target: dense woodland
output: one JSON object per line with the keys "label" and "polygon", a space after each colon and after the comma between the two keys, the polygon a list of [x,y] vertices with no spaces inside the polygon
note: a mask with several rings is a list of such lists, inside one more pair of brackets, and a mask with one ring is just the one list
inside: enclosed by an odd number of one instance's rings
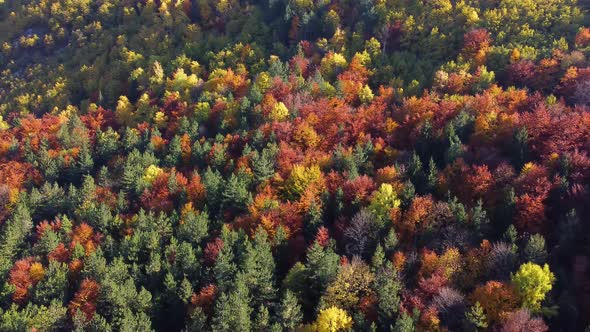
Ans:
{"label": "dense woodland", "polygon": [[0,0],[0,331],[404,331],[501,331],[505,332],[588,331],[590,313],[590,18],[583,4],[569,0]]}

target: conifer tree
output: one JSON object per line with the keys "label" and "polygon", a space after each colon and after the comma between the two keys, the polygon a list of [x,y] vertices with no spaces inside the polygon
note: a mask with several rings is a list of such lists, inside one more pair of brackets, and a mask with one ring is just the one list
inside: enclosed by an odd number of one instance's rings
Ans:
{"label": "conifer tree", "polygon": [[301,308],[295,295],[291,291],[287,290],[284,295],[279,307],[279,317],[278,321],[283,330],[291,331],[296,329],[300,324],[303,319]]}
{"label": "conifer tree", "polygon": [[33,223],[28,209],[25,205],[23,201],[19,201],[12,216],[2,227],[2,235],[0,239],[0,276],[4,276],[12,266],[13,260],[19,253],[25,244],[25,239],[33,227]]}
{"label": "conifer tree", "polygon": [[276,298],[275,277],[275,263],[266,231],[260,227],[257,230],[251,245],[249,242],[246,247],[246,251],[242,269],[243,279],[246,284],[253,299],[252,306],[255,307],[272,302]]}

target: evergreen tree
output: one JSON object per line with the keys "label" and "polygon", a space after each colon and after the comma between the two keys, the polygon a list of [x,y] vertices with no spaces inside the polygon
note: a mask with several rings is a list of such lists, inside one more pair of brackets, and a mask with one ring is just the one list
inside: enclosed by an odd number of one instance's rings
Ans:
{"label": "evergreen tree", "polygon": [[62,303],[64,303],[66,299],[66,293],[68,286],[68,278],[67,280],[68,269],[67,265],[56,261],[50,261],[49,266],[42,279],[36,286],[34,290],[34,295],[33,297],[36,303],[43,305],[49,305],[51,302],[56,300]]}
{"label": "evergreen tree", "polygon": [[471,308],[470,310],[465,313],[467,328],[472,331],[478,331],[486,329],[488,325],[483,309],[478,301]]}
{"label": "evergreen tree", "polygon": [[230,288],[238,270],[236,259],[234,252],[234,245],[237,240],[237,234],[226,227],[223,226],[221,238],[223,242],[223,246],[219,252],[213,268],[213,273],[217,282],[217,286],[220,292],[224,292]]}
{"label": "evergreen tree", "polygon": [[0,277],[5,276],[8,271],[12,266],[14,258],[17,256],[26,244],[25,240],[33,226],[32,220],[28,209],[21,200],[19,201],[11,218],[2,226],[2,235],[0,239]]}
{"label": "evergreen tree", "polygon": [[378,268],[382,267],[385,262],[385,254],[381,245],[382,244],[378,244],[372,258],[371,265],[374,270],[378,269]]}
{"label": "evergreen tree", "polygon": [[433,158],[430,158],[428,171],[427,178],[426,183],[427,181],[427,187],[428,191],[431,191],[436,187],[438,179],[438,170],[435,163]]}
{"label": "evergreen tree", "polygon": [[222,203],[224,208],[231,208],[236,210],[241,211],[245,210],[252,199],[250,192],[248,191],[247,184],[245,181],[234,174],[233,173],[225,185],[221,196],[222,198]]}
{"label": "evergreen tree", "polygon": [[168,152],[164,160],[164,164],[170,167],[173,167],[179,164],[182,159],[182,150],[180,136],[176,135],[175,135],[170,142],[169,146],[168,147]]}
{"label": "evergreen tree", "polygon": [[252,167],[256,181],[258,182],[262,182],[272,177],[275,174],[274,163],[275,165],[273,152],[268,148],[264,148],[261,153],[257,153],[253,158],[252,163]]}
{"label": "evergreen tree", "polygon": [[249,305],[250,296],[248,292],[248,288],[242,278],[237,278],[233,289],[227,293],[222,293],[216,304],[212,324],[212,331],[217,332],[225,332],[250,331],[252,323],[250,317],[252,310]]}
{"label": "evergreen tree", "polygon": [[275,280],[275,262],[271,252],[271,248],[266,231],[260,227],[257,230],[252,244],[247,245],[242,269],[243,279],[248,288],[253,300],[252,305],[259,308],[260,305],[267,304],[275,299],[276,295]]}
{"label": "evergreen tree", "polygon": [[525,163],[529,160],[529,149],[528,145],[529,137],[528,132],[526,127],[521,127],[515,131],[513,139],[512,150],[512,156],[513,164],[516,169],[521,169]]}
{"label": "evergreen tree", "polygon": [[459,157],[463,154],[463,148],[462,143],[458,135],[456,134],[454,126],[452,124],[447,127],[446,135],[448,147],[445,153],[445,160],[447,164],[451,164]]}
{"label": "evergreen tree", "polygon": [[532,234],[528,239],[523,250],[523,255],[524,260],[538,264],[542,264],[546,263],[547,259],[547,252],[546,248],[545,239],[542,235],[538,234]]}
{"label": "evergreen tree", "polygon": [[488,219],[486,211],[483,208],[483,204],[481,198],[477,203],[477,205],[472,209],[471,216],[471,223],[476,235],[481,238],[485,237],[485,234],[487,234],[490,228],[490,220]]}
{"label": "evergreen tree", "polygon": [[391,330],[393,332],[414,332],[415,330],[415,326],[413,318],[405,312],[400,315],[400,316],[396,321]]}
{"label": "evergreen tree", "polygon": [[301,308],[295,295],[291,291],[287,290],[284,295],[279,307],[279,318],[278,320],[281,327],[286,331],[294,331],[300,324],[303,319]]}
{"label": "evergreen tree", "polygon": [[262,305],[261,305],[257,313],[253,323],[253,331],[260,332],[264,332],[269,330],[270,326],[269,316],[269,312],[266,306]]}
{"label": "evergreen tree", "polygon": [[[396,273],[389,262],[385,267],[379,269],[375,276],[375,283],[374,287],[378,300],[377,306],[379,321],[382,326],[389,326],[395,323],[395,317],[399,309],[400,301],[400,293],[402,286]],[[404,319],[402,314],[400,321]]]}
{"label": "evergreen tree", "polygon": [[308,287],[312,298],[318,298],[337,274],[339,269],[339,256],[330,248],[324,248],[315,242],[308,251],[307,256],[306,272],[307,272]]}

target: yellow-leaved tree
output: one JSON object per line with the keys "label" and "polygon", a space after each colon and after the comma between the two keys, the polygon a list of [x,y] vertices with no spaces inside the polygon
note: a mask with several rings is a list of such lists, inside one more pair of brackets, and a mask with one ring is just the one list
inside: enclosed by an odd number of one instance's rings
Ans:
{"label": "yellow-leaved tree", "polygon": [[323,185],[323,178],[319,166],[315,165],[310,167],[306,167],[301,165],[295,165],[291,171],[289,178],[286,180],[284,188],[285,196],[289,199],[297,200],[310,185],[316,185],[319,190]]}
{"label": "yellow-leaved tree", "polygon": [[523,301],[523,306],[534,312],[538,312],[541,308],[541,303],[545,298],[546,294],[550,291],[555,280],[555,276],[550,270],[548,265],[546,263],[543,267],[530,261],[529,263],[522,264],[516,274],[512,275],[511,279]]}
{"label": "yellow-leaved tree", "polygon": [[347,331],[351,329],[353,324],[352,319],[347,312],[337,307],[334,306],[327,309],[321,310],[315,322],[311,324],[303,326],[299,331],[302,332],[330,332]]}
{"label": "yellow-leaved tree", "polygon": [[399,207],[401,202],[398,198],[391,184],[383,183],[380,187],[378,191],[373,194],[369,208],[370,211],[382,222],[388,219],[392,209]]}

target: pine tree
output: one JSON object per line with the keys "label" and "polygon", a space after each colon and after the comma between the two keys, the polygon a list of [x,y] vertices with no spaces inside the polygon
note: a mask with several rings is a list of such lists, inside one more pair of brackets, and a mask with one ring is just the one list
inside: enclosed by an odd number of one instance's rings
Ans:
{"label": "pine tree", "polygon": [[238,210],[238,211],[245,210],[252,199],[251,193],[249,192],[247,187],[247,183],[234,174],[232,174],[230,178],[225,185],[222,194],[222,203],[224,208],[230,208]]}
{"label": "pine tree", "polygon": [[382,244],[378,244],[372,258],[372,261],[371,266],[373,270],[375,270],[381,267],[382,267],[385,262],[385,254],[381,245]]}
{"label": "pine tree", "polygon": [[520,127],[514,134],[514,139],[513,137],[514,144],[510,146],[512,146],[512,156],[513,164],[516,169],[521,169],[525,163],[529,160],[529,146],[528,148],[529,135],[526,127]]}
{"label": "pine tree", "polygon": [[328,285],[337,275],[339,268],[339,256],[330,248],[324,248],[315,242],[310,248],[307,254],[307,261],[306,268],[309,290],[313,298],[319,298],[320,294],[325,290]]}
{"label": "pine tree", "polygon": [[395,317],[399,309],[400,301],[400,292],[402,288],[398,275],[393,269],[390,262],[386,267],[382,268],[376,273],[375,280],[375,284],[374,288],[378,299],[377,307],[379,320],[382,326],[388,326],[394,323]]}
{"label": "pine tree", "polygon": [[396,321],[395,324],[391,330],[393,332],[414,332],[415,330],[415,325],[412,316],[411,316],[406,313],[404,311]]}
{"label": "pine tree", "polygon": [[422,162],[414,150],[414,152],[411,159],[408,165],[407,173],[411,182],[420,193],[424,192],[425,186],[426,181]]}
{"label": "pine tree", "polygon": [[269,330],[270,326],[269,315],[270,317],[269,312],[266,306],[262,305],[259,308],[253,323],[253,331],[258,332],[264,332]]}
{"label": "pine tree", "polygon": [[87,144],[83,144],[80,150],[80,155],[77,164],[78,172],[78,176],[84,175],[91,174],[92,171],[94,166],[94,162],[91,153]]}
{"label": "pine tree", "polygon": [[490,221],[485,210],[483,208],[483,204],[481,198],[477,203],[477,205],[472,209],[471,216],[471,223],[478,237],[483,238],[490,228]]}
{"label": "pine tree", "polygon": [[32,229],[33,223],[28,209],[21,200],[16,207],[12,217],[8,220],[2,229],[2,236],[0,239],[0,277],[4,276],[12,266],[14,258],[19,254],[20,250],[25,243],[25,239]]}
{"label": "pine tree", "polygon": [[182,153],[181,140],[179,136],[175,135],[170,142],[168,147],[168,151],[164,160],[164,164],[169,167],[173,167],[180,164],[182,157]]}
{"label": "pine tree", "polygon": [[294,331],[300,324],[303,319],[301,308],[295,295],[291,291],[287,290],[284,295],[279,307],[279,318],[278,320],[283,330],[288,331]]}
{"label": "pine tree", "polygon": [[438,170],[435,163],[433,158],[430,158],[427,179],[427,187],[429,192],[435,189],[438,179]]}
{"label": "pine tree", "polygon": [[249,305],[250,296],[248,292],[248,288],[242,278],[237,278],[232,291],[228,293],[223,293],[218,300],[215,309],[215,313],[212,324],[212,331],[217,332],[225,332],[250,331],[252,323],[250,317],[252,310]]}
{"label": "pine tree", "polygon": [[268,236],[266,232],[263,228],[259,227],[256,233],[252,244],[247,244],[244,262],[242,268],[243,278],[253,299],[252,305],[255,307],[268,303],[274,300],[276,295],[275,280],[275,262],[272,255],[270,243],[268,241]]}
{"label": "pine tree", "polygon": [[398,238],[394,228],[391,228],[387,234],[384,240],[384,245],[385,253],[388,255],[392,254],[398,244]]}
{"label": "pine tree", "polygon": [[207,195],[207,204],[211,212],[213,213],[212,216],[215,216],[220,207],[222,200],[222,194],[224,181],[221,175],[217,170],[213,171],[209,167],[203,174],[202,182],[206,189]]}
{"label": "pine tree", "polygon": [[538,234],[532,234],[529,238],[525,246],[523,252],[524,260],[538,264],[542,264],[546,263],[547,257],[547,253],[545,239],[542,235]]}
{"label": "pine tree", "polygon": [[463,148],[462,143],[458,135],[456,134],[454,126],[452,124],[447,127],[447,131],[446,135],[448,142],[448,147],[445,153],[445,160],[448,165],[454,162],[454,160],[461,156],[463,153]]}
{"label": "pine tree", "polygon": [[49,305],[52,301],[57,300],[63,303],[66,301],[66,293],[68,286],[68,281],[67,276],[68,272],[68,268],[66,264],[51,260],[43,278],[35,287],[33,297],[36,303],[44,305]]}
{"label": "pine tree", "polygon": [[468,219],[468,217],[464,204],[459,201],[457,197],[453,197],[453,198],[449,200],[449,207],[454,216],[457,223],[462,224],[460,225],[465,225]]}
{"label": "pine tree", "polygon": [[261,153],[256,153],[252,161],[252,167],[256,181],[262,182],[272,177],[275,173],[274,165],[275,167],[274,157],[271,151],[267,148],[264,148]]}
{"label": "pine tree", "polygon": [[488,328],[488,324],[482,307],[478,301],[471,308],[471,309],[465,313],[466,322],[469,330],[478,331]]}
{"label": "pine tree", "polygon": [[233,246],[237,240],[237,234],[226,227],[222,227],[222,234],[221,238],[223,242],[223,245],[217,256],[213,270],[217,286],[222,293],[229,289],[238,271],[238,268],[235,261],[236,259]]}

